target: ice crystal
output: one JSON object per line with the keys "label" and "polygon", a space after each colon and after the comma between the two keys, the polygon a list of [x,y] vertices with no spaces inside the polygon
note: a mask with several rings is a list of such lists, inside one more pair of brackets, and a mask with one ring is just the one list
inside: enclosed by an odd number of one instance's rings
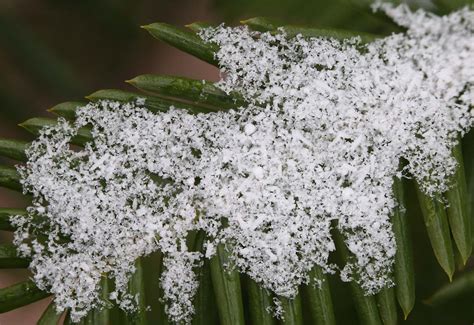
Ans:
{"label": "ice crystal", "polygon": [[[364,45],[356,38],[342,42],[327,38],[287,37],[283,29],[277,34],[253,32],[244,27],[232,28],[222,26],[204,30],[201,35],[206,41],[217,43],[220,49],[216,55],[224,77],[217,85],[227,92],[239,92],[248,103],[245,107],[216,113],[192,115],[171,106],[169,111],[155,114],[145,108],[147,102],[125,103],[98,101],[78,109],[75,123],[60,119],[56,126],[45,128],[27,152],[28,163],[19,168],[24,189],[35,197],[26,217],[16,216],[11,220],[18,226],[14,240],[22,254],[32,257],[31,267],[37,286],[53,293],[59,310],[70,308],[72,319],[77,321],[91,309],[103,305],[97,292],[101,278],[107,276],[116,280],[116,290],[108,297],[127,310],[133,310],[135,298],[127,292],[127,280],[133,272],[135,259],[157,250],[164,253],[164,269],[161,280],[168,315],[175,321],[190,322],[193,312],[192,300],[199,284],[193,270],[201,266],[203,258],[213,258],[217,245],[225,244],[234,266],[277,295],[290,298],[296,294],[300,284],[308,281],[308,272],[317,264],[327,273],[339,272],[342,279],[357,281],[369,295],[390,284],[390,274],[396,249],[389,217],[396,204],[392,194],[393,177],[412,175],[428,195],[446,191],[449,185],[447,180],[457,167],[451,151],[459,136],[469,129],[473,121],[470,109],[474,95],[474,12],[464,9],[443,17],[382,4],[381,8],[408,30]],[[331,233],[334,227],[341,233],[352,256],[342,270],[327,260],[335,248]],[[81,127],[92,127],[92,139],[81,151],[67,144]],[[202,252],[189,251],[185,238],[193,231],[205,232],[207,238]],[[398,168],[402,157],[408,162],[403,171]]]}

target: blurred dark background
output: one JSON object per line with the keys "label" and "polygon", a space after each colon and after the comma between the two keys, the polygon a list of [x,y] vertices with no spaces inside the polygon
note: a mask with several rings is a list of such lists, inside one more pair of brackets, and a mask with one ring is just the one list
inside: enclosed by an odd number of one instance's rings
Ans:
{"label": "blurred dark background", "polygon": [[[0,137],[12,137],[20,139],[33,139],[16,125],[32,116],[48,116],[47,109],[62,101],[79,100],[98,89],[111,88],[129,88],[123,81],[144,73],[169,74],[200,79],[219,80],[218,69],[155,40],[138,26],[160,21],[182,26],[195,21],[206,21],[216,23],[238,24],[240,20],[256,16],[267,16],[287,23],[347,29],[385,35],[401,30],[382,15],[371,13],[366,1],[358,0],[148,0],[0,0]],[[451,309],[457,306],[444,306],[434,310],[422,304],[420,300],[446,281],[432,254],[416,204],[412,209],[415,237],[422,237],[422,242],[415,250],[418,274],[429,277],[432,282],[418,281],[419,302],[409,324],[469,324],[473,322],[474,301],[470,299],[467,314],[452,314]],[[0,324],[34,324],[48,302],[43,301],[0,315]],[[420,0],[411,2],[415,7],[421,6],[440,13],[468,2],[463,0],[447,0],[441,1]],[[20,207],[26,205],[15,192],[0,189],[0,207]],[[355,323],[355,313],[348,299],[335,308],[344,324]],[[28,274],[14,271],[0,270],[0,288],[13,283]],[[347,289],[334,280],[335,292],[339,296],[347,295]],[[0,242],[10,239],[5,233],[0,233]]]}

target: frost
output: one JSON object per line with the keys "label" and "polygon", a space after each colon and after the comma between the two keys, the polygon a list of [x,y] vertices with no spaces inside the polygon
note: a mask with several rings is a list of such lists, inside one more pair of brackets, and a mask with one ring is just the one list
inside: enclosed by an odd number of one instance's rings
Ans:
{"label": "frost", "polygon": [[[450,150],[473,123],[471,109],[474,95],[474,12],[465,9],[440,18],[422,11],[410,12],[406,6],[393,7],[382,3],[381,8],[408,30],[364,45],[356,38],[342,42],[326,38],[287,38],[283,29],[276,35],[253,32],[244,27],[206,29],[201,35],[205,40],[219,44],[218,58],[224,77],[217,85],[226,92],[239,92],[249,104],[245,107],[216,113],[192,115],[171,106],[170,111],[155,114],[148,111],[143,100],[133,103],[101,101],[79,108],[74,124],[61,119],[58,125],[44,129],[28,151],[28,164],[19,168],[24,189],[35,197],[26,217],[16,216],[11,219],[18,227],[14,238],[20,252],[32,258],[31,266],[37,286],[53,293],[59,311],[70,307],[72,319],[77,321],[91,309],[102,306],[98,291],[101,278],[106,275],[116,281],[116,291],[109,297],[126,310],[134,309],[135,297],[127,293],[127,281],[133,272],[135,259],[157,250],[164,253],[164,270],[161,279],[168,315],[176,322],[190,322],[193,314],[192,300],[199,284],[193,270],[215,254],[217,245],[224,243],[236,268],[279,296],[294,298],[299,285],[308,281],[308,272],[317,264],[327,273],[339,272],[344,281],[356,280],[369,295],[391,284],[390,276],[396,249],[389,217],[396,204],[391,190],[394,177],[413,175],[428,195],[447,191],[449,177],[457,167]],[[336,228],[343,236],[352,257],[341,270],[327,260],[335,247],[330,231]],[[91,126],[93,139],[79,152],[67,143],[84,126]],[[185,240],[191,231],[201,231],[207,235],[202,252],[190,252]],[[408,162],[402,171],[398,169],[401,158]]]}

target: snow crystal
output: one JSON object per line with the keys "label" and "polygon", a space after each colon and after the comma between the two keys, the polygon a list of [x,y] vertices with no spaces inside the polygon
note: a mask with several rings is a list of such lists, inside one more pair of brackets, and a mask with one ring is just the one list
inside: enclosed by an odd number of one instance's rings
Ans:
{"label": "snow crystal", "polygon": [[[18,227],[14,241],[23,254],[32,258],[31,266],[37,286],[54,294],[59,311],[70,307],[72,319],[77,321],[91,309],[103,305],[98,293],[101,277],[108,276],[116,281],[116,291],[109,297],[126,310],[133,309],[135,298],[127,293],[127,281],[133,272],[135,259],[157,250],[164,253],[164,270],[161,279],[168,315],[176,322],[190,322],[193,312],[192,300],[199,284],[193,270],[215,254],[217,245],[224,242],[236,267],[276,295],[291,298],[297,294],[298,286],[308,281],[308,273],[317,264],[326,273],[339,272],[343,280],[356,280],[369,295],[392,283],[390,277],[396,248],[389,218],[396,203],[392,194],[393,176],[412,174],[428,195],[446,191],[449,177],[457,167],[451,152],[459,137],[471,127],[474,86],[474,12],[464,9],[441,18],[422,11],[411,12],[406,6],[395,7],[381,4],[381,8],[408,30],[364,45],[356,38],[342,42],[327,38],[286,37],[284,30],[276,34],[252,32],[245,27],[230,28],[222,26],[204,30],[201,35],[206,41],[217,43],[220,49],[216,55],[224,77],[217,85],[226,92],[239,92],[249,104],[231,111],[193,115],[173,107],[167,112],[151,113],[143,106],[147,102],[124,103],[101,101],[79,108],[75,123],[60,119],[56,126],[45,128],[27,152],[28,163],[19,168],[24,189],[35,197],[26,215],[11,218]],[[352,257],[341,270],[329,262],[329,255],[336,249],[330,232],[336,227],[343,236]],[[80,127],[92,127],[92,139],[81,151],[73,150],[68,143]],[[202,252],[190,252],[185,239],[191,231],[203,231],[207,235]],[[398,168],[402,157],[408,162],[402,172]]]}

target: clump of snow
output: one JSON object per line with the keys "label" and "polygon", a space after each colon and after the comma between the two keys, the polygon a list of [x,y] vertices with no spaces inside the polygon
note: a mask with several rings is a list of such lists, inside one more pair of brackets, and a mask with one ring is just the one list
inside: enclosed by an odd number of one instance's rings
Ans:
{"label": "clump of snow", "polygon": [[[356,280],[370,295],[391,283],[390,276],[396,248],[389,218],[396,203],[391,192],[393,178],[411,173],[429,196],[447,190],[449,177],[457,166],[450,153],[458,138],[473,124],[474,70],[474,12],[465,9],[440,18],[422,11],[411,12],[404,6],[381,5],[383,9],[408,31],[364,45],[356,38],[342,42],[326,38],[287,38],[283,29],[275,35],[250,31],[245,27],[230,28],[222,26],[204,30],[201,35],[206,41],[217,43],[221,49],[216,55],[225,76],[217,85],[225,91],[239,92],[249,104],[231,111],[192,115],[173,107],[166,113],[150,113],[142,101],[131,103],[100,101],[80,108],[74,123],[60,119],[58,125],[46,128],[28,150],[28,163],[19,169],[25,191],[35,197],[26,217],[16,216],[11,220],[18,226],[14,241],[24,255],[32,257],[31,267],[37,286],[53,293],[59,310],[70,308],[72,319],[77,321],[92,308],[101,306],[98,290],[101,277],[115,278],[116,290],[109,296],[127,310],[134,309],[134,297],[127,293],[127,280],[133,272],[135,259],[157,250],[164,253],[164,270],[161,279],[168,314],[173,321],[190,322],[193,312],[192,300],[199,284],[193,269],[200,266],[203,258],[212,258],[219,243],[225,243],[237,268],[279,296],[294,297],[300,284],[308,281],[308,273],[317,264],[327,273],[339,272],[344,280]],[[341,271],[328,261],[329,254],[336,249],[330,231],[336,226],[353,257]],[[92,126],[92,140],[79,152],[67,144],[82,126]],[[190,252],[185,239],[191,231],[204,231],[206,235],[205,252]],[[398,168],[401,157],[409,162],[403,171]],[[33,223],[33,215],[44,221]]]}

